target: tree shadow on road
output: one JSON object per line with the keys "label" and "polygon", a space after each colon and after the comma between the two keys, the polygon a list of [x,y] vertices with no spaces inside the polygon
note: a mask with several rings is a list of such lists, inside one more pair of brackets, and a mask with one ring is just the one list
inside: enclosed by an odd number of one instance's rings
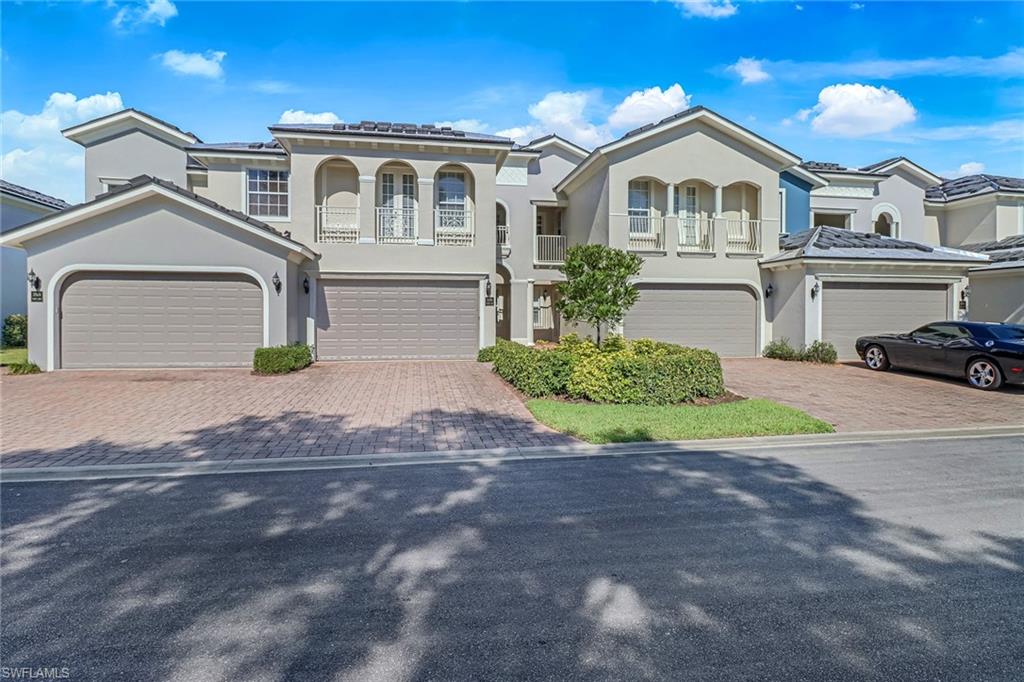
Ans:
{"label": "tree shadow on road", "polygon": [[710,452],[697,455],[435,466],[127,481],[5,485],[3,489],[3,618],[0,651],[7,666],[67,665],[76,679],[288,680],[305,678],[349,680],[475,679],[898,678],[1013,678],[1022,667],[1024,540],[963,518],[962,533],[906,522],[903,510],[867,507],[850,493],[780,459]]}

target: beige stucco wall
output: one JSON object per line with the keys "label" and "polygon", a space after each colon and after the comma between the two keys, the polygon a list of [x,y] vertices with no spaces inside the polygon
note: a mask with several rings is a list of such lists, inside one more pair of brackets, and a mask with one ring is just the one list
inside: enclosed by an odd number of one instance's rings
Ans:
{"label": "beige stucco wall", "polygon": [[128,179],[144,174],[171,181],[182,187],[186,187],[186,155],[183,149],[148,134],[141,130],[132,130],[85,146],[85,201],[90,200],[105,190],[99,178],[111,178]]}
{"label": "beige stucco wall", "polygon": [[969,278],[970,290],[968,317],[973,321],[1005,322],[1024,325],[1024,266],[1010,269],[997,269],[972,271]]}
{"label": "beige stucco wall", "polygon": [[995,240],[997,232],[996,227],[996,201],[992,200],[968,200],[962,204],[953,203],[947,206],[945,210],[943,245],[956,248],[963,245]]}
{"label": "beige stucco wall", "polygon": [[766,316],[772,328],[771,338],[766,338],[766,343],[773,339],[787,339],[794,348],[799,348],[805,344],[805,301],[807,297],[805,283],[805,273],[802,266],[787,270],[778,270],[771,273],[765,273],[765,279],[772,284],[774,290],[772,296],[766,300]]}

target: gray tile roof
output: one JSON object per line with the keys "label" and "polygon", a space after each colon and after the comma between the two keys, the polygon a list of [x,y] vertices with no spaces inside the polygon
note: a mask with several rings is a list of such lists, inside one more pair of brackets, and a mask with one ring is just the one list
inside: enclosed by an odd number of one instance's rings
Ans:
{"label": "gray tile roof", "polygon": [[[890,174],[874,172],[874,170],[870,170],[846,167],[840,164],[832,162],[807,161],[800,164],[801,167],[807,170],[820,173],[832,173],[856,175],[876,175],[880,178],[888,177]],[[881,166],[892,160],[888,160],[875,165]]]}
{"label": "gray tile roof", "polygon": [[987,261],[987,256],[962,250],[931,246],[915,242],[886,237],[872,233],[860,233],[845,229],[826,226],[819,226],[800,233],[780,236],[780,253],[764,261],[766,262],[796,258],[861,259],[874,260],[980,261]]}
{"label": "gray tile roof", "polygon": [[374,121],[363,121],[359,123],[317,124],[277,124],[270,126],[271,132],[309,132],[329,134],[377,137],[381,136],[417,139],[447,140],[463,142],[474,142],[507,145],[511,147],[513,143],[511,139],[493,135],[457,130],[447,126],[423,125]]}
{"label": "gray tile roof", "polygon": [[19,198],[41,205],[59,210],[70,207],[72,205],[61,199],[0,179],[0,191]]}
{"label": "gray tile roof", "polygon": [[896,156],[871,164],[861,167],[860,170],[866,172],[872,172],[879,168],[882,168],[898,161],[906,161],[914,163],[904,156]]}
{"label": "gray tile roof", "polygon": [[949,180],[941,184],[926,188],[926,199],[940,201],[952,201],[994,191],[1017,192],[1024,192],[1024,178],[1020,178],[982,174],[977,174]]}
{"label": "gray tile roof", "polygon": [[993,263],[1024,261],[1024,235],[1014,235],[1001,240],[972,244],[963,246],[964,249],[981,253],[988,255]]}
{"label": "gray tile roof", "polygon": [[214,151],[236,151],[285,156],[286,152],[282,146],[277,140],[267,142],[240,142],[210,143],[190,145],[186,149],[193,152]]}
{"label": "gray tile roof", "polygon": [[198,142],[203,142],[200,138],[193,133],[182,129],[175,125],[141,110],[130,107],[80,124],[76,124],[62,130],[70,130],[86,123],[92,123],[123,114],[130,111],[153,120],[182,134],[192,137]]}

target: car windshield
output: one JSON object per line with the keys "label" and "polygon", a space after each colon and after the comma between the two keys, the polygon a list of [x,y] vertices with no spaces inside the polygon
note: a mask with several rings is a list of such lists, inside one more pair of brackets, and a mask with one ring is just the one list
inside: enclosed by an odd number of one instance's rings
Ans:
{"label": "car windshield", "polygon": [[1024,326],[1010,325],[993,325],[987,329],[992,335],[1001,340],[1024,341]]}

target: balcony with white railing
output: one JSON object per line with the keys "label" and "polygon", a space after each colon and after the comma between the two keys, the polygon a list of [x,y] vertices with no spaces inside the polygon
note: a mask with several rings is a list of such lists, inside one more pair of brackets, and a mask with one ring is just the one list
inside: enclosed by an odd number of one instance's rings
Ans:
{"label": "balcony with white railing", "polygon": [[417,239],[417,209],[410,208],[377,207],[376,212],[376,239],[377,243],[391,244],[416,243]]}
{"label": "balcony with white railing", "polygon": [[509,239],[509,229],[507,225],[496,225],[496,242],[498,247],[507,248],[510,246]]}
{"label": "balcony with white railing", "polygon": [[444,209],[435,209],[435,244],[443,246],[472,246],[474,242],[473,212],[468,210]]}
{"label": "balcony with white railing", "polygon": [[545,265],[559,265],[564,263],[566,250],[566,239],[564,235],[536,235],[535,240],[535,263]]}
{"label": "balcony with white railing", "polygon": [[726,231],[726,253],[743,254],[760,254],[762,247],[762,220],[734,219],[720,219],[719,223],[724,223]]}
{"label": "balcony with white railing", "polygon": [[643,251],[647,252],[664,250],[664,225],[663,218],[654,216],[631,214],[628,218],[629,233],[628,238],[628,249],[634,251]]}
{"label": "balcony with white railing", "polygon": [[343,208],[327,206],[317,206],[317,219],[315,241],[321,243],[358,243],[359,239],[358,208]]}
{"label": "balcony with white railing", "polygon": [[691,217],[685,216],[678,217],[678,238],[677,251],[681,253],[702,253],[713,254],[715,250],[714,233],[714,220],[705,218]]}

